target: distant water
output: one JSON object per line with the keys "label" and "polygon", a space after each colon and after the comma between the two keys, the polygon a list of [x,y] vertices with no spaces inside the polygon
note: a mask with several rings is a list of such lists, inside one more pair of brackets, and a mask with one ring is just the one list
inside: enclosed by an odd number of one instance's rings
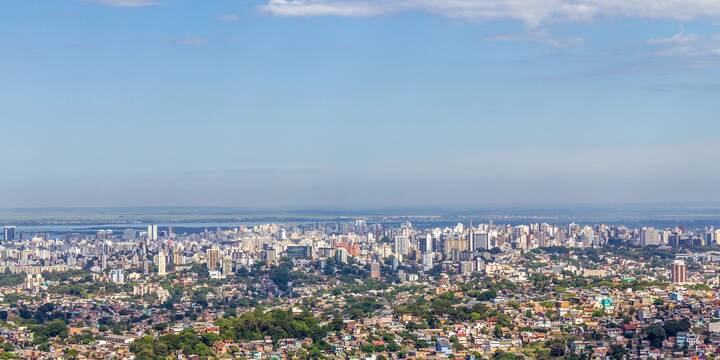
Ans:
{"label": "distant water", "polygon": [[103,208],[0,209],[0,224],[17,225],[18,231],[59,233],[64,232],[94,232],[100,229],[119,231],[126,229],[144,229],[147,223],[159,224],[161,228],[173,227],[177,233],[194,233],[208,229],[236,227],[242,224],[248,226],[264,223],[327,223],[352,221],[356,218],[365,218],[370,223],[378,223],[393,226],[409,220],[418,228],[453,226],[459,222],[466,224],[472,223],[521,224],[537,223],[566,224],[572,222],[580,224],[621,224],[631,227],[653,226],[660,229],[680,226],[690,229],[701,229],[707,226],[720,226],[720,206],[711,204],[652,204],[654,205],[551,206],[525,205],[482,207],[429,207],[370,209],[258,209],[197,207]]}

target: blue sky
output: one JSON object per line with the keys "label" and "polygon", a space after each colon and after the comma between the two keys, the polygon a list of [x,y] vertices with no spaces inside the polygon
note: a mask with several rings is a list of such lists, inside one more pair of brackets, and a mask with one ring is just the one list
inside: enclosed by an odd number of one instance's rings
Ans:
{"label": "blue sky", "polygon": [[0,173],[0,207],[206,205],[264,207],[481,205],[511,203],[585,203],[719,201],[720,157],[720,3],[700,0],[365,0],[257,0],[9,0],[0,15],[0,111],[3,163]]}

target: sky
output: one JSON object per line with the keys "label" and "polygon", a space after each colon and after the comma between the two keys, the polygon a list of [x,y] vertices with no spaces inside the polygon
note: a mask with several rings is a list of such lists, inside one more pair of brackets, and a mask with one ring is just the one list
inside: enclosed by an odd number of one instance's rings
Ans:
{"label": "sky", "polygon": [[476,206],[506,204],[585,204],[667,202],[719,202],[720,194],[720,1],[708,0],[6,0],[0,15],[0,207],[169,206],[308,207]]}

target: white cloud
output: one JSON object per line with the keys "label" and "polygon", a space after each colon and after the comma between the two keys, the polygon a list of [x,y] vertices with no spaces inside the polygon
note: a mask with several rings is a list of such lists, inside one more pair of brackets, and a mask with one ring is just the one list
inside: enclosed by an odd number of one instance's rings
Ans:
{"label": "white cloud", "polygon": [[691,57],[720,57],[720,33],[704,36],[705,35],[679,33],[671,37],[651,39],[648,43],[656,48],[655,55],[668,57],[672,56]]}
{"label": "white cloud", "polygon": [[207,39],[201,37],[195,36],[189,36],[176,41],[174,42],[178,45],[187,46],[201,46],[206,44],[207,43]]}
{"label": "white cloud", "polygon": [[109,6],[120,7],[141,7],[157,5],[159,1],[153,0],[85,0],[90,1]]}
{"label": "white cloud", "polygon": [[240,16],[236,14],[223,14],[225,15],[221,15],[217,18],[221,21],[230,22],[234,22],[240,20]]}
{"label": "white cloud", "polygon": [[686,35],[683,33],[679,33],[671,37],[661,38],[657,38],[649,40],[648,43],[652,45],[687,45],[696,41],[699,39],[699,35],[695,34],[690,34]]}
{"label": "white cloud", "polygon": [[357,17],[364,17],[380,15],[394,11],[395,4],[391,2],[376,3],[360,1],[340,1],[308,0],[270,0],[268,4],[261,7],[261,9],[274,14],[286,16],[334,16]]}
{"label": "white cloud", "polygon": [[533,30],[525,33],[511,34],[502,34],[485,37],[484,40],[488,41],[503,42],[539,42],[557,48],[565,48],[581,46],[585,44],[585,39],[578,37],[557,37],[544,30]]}
{"label": "white cloud", "polygon": [[602,16],[686,20],[704,17],[707,18],[720,19],[720,1],[714,0],[268,0],[266,4],[261,6],[261,10],[273,14],[284,16],[330,16],[365,17],[411,11],[418,11],[447,17],[477,20],[511,19],[521,21],[530,26],[538,26],[549,21],[583,21]]}

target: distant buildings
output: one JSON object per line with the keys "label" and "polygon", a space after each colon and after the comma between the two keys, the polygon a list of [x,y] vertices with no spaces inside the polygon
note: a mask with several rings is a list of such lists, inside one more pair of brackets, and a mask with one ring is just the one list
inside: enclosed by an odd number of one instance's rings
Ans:
{"label": "distant buildings", "polygon": [[136,230],[134,229],[125,229],[123,232],[123,239],[126,240],[132,240],[136,238]]}
{"label": "distant buildings", "polygon": [[150,241],[157,241],[158,239],[158,225],[154,224],[150,224],[147,228],[147,240]]}
{"label": "distant buildings", "polygon": [[312,258],[312,246],[298,246],[290,245],[292,246],[287,246],[285,252],[285,256],[292,259],[308,259]]}
{"label": "distant buildings", "polygon": [[485,232],[472,232],[470,236],[472,237],[472,250],[487,250],[490,248],[489,243],[488,234]]}
{"label": "distant buildings", "polygon": [[434,251],[433,250],[433,241],[432,234],[428,232],[419,244],[420,246],[420,250],[425,253]]}
{"label": "distant buildings", "polygon": [[210,270],[216,270],[218,269],[220,254],[220,249],[214,246],[213,247],[207,250],[206,252],[206,256],[207,268]]}
{"label": "distant buildings", "polygon": [[124,273],[122,269],[112,269],[110,273],[110,278],[112,283],[119,284],[123,284],[125,281],[124,277]]}
{"label": "distant buildings", "polygon": [[43,282],[43,278],[41,274],[27,274],[24,284],[24,289],[32,292],[36,292],[39,291],[40,287],[41,287]]}
{"label": "distant buildings", "polygon": [[643,227],[640,232],[640,246],[655,246],[661,244],[660,237],[660,233],[655,229],[651,227],[647,228]]}
{"label": "distant buildings", "polygon": [[402,235],[397,235],[394,240],[394,252],[399,260],[402,260],[408,252],[409,248],[409,240],[408,236]]}
{"label": "distant buildings", "polygon": [[435,350],[444,354],[447,356],[451,355],[453,351],[451,343],[446,339],[444,339],[438,338],[436,342],[435,349]]}
{"label": "distant buildings", "polygon": [[14,226],[5,226],[3,227],[4,239],[6,241],[14,241],[15,239],[16,227]]}
{"label": "distant buildings", "polygon": [[227,276],[232,275],[233,271],[233,265],[232,258],[228,256],[227,256],[223,258],[222,265],[222,272],[223,276]]}
{"label": "distant buildings", "polygon": [[113,234],[112,230],[107,230],[101,229],[96,232],[96,239],[99,240],[107,240],[113,238]]}
{"label": "distant buildings", "polygon": [[672,263],[671,272],[671,281],[674,283],[687,283],[687,266],[683,260],[676,260]]}
{"label": "distant buildings", "polygon": [[[55,237],[25,232],[15,242],[0,244],[0,261],[10,273],[21,274],[2,294],[25,293],[22,306],[6,308],[13,318],[26,306],[33,311],[51,301],[61,312],[89,314],[71,319],[67,325],[80,334],[90,320],[117,315],[148,318],[121,329],[123,336],[155,336],[179,332],[191,327],[199,331],[222,331],[212,323],[235,307],[233,299],[257,299],[258,305],[290,309],[296,315],[306,316],[305,309],[295,308],[300,300],[315,317],[339,310],[349,316],[344,280],[375,280],[363,295],[379,305],[357,319],[345,320],[340,328],[324,337],[336,358],[347,358],[362,351],[364,358],[371,358],[379,345],[392,358],[397,352],[417,351],[416,358],[472,358],[478,353],[489,358],[497,351],[514,352],[530,344],[587,331],[588,336],[562,351],[607,359],[607,344],[619,343],[634,354],[652,350],[654,358],[668,358],[684,343],[691,357],[696,345],[706,345],[705,353],[720,353],[720,321],[706,329],[679,331],[656,348],[648,347],[640,336],[624,337],[625,333],[643,334],[660,320],[688,318],[690,325],[718,317],[718,304],[709,297],[699,297],[693,286],[676,286],[683,283],[703,283],[716,294],[720,286],[719,269],[717,248],[682,250],[684,246],[718,243],[717,228],[629,228],[619,225],[496,224],[492,223],[414,228],[408,222],[398,226],[357,222],[323,224],[263,224],[210,231],[181,233],[171,237],[159,232],[160,241],[152,241],[156,230],[150,225],[147,238],[142,225],[135,231],[65,233]],[[230,342],[248,357],[263,347],[263,358],[291,358],[290,344],[300,349],[303,339],[281,339],[274,351],[272,337],[262,340]],[[459,306],[486,307],[510,322],[527,326],[498,326],[500,317],[453,318],[443,296],[452,294]],[[69,345],[80,350],[85,358],[95,358],[103,346],[124,346],[113,343],[68,344],[59,338],[53,348]],[[479,279],[504,289],[500,291],[465,291],[463,284],[475,285]],[[421,297],[432,304],[432,318],[412,312]],[[397,342],[374,336],[385,333],[403,336],[407,330],[417,340]],[[675,250],[676,262],[648,260],[656,253]],[[55,291],[73,284],[81,285],[81,294]],[[110,282],[126,286],[83,286],[89,281]],[[81,272],[58,277],[38,274],[70,270]],[[598,286],[573,286],[576,279],[589,279]],[[289,279],[272,269],[280,264],[289,269]],[[202,307],[203,312],[196,319],[182,315]],[[33,347],[32,343],[18,337],[15,347]],[[224,339],[213,346],[219,352],[230,347]],[[427,322],[427,330],[406,326],[419,321]],[[648,286],[630,291],[625,290],[636,281]],[[394,291],[395,282],[417,285]],[[702,271],[687,271],[690,264],[703,264]],[[195,271],[205,265],[211,281]],[[156,318],[169,325],[158,331]],[[117,309],[127,309],[127,315],[116,314]],[[660,250],[638,247],[660,245]],[[608,247],[600,251],[582,247]],[[163,278],[171,268],[173,276]]]}
{"label": "distant buildings", "polygon": [[161,250],[158,254],[158,275],[160,276],[164,276],[167,274],[166,271],[166,256],[165,252]]}
{"label": "distant buildings", "polygon": [[335,250],[335,261],[339,263],[343,263],[343,264],[348,262],[348,252],[343,248],[338,248],[336,249]]}
{"label": "distant buildings", "polygon": [[434,254],[432,253],[426,253],[422,255],[422,260],[423,270],[427,271],[431,270],[434,266]]}
{"label": "distant buildings", "polygon": [[180,265],[184,265],[185,261],[184,257],[179,249],[175,248],[172,252],[172,262],[174,266]]}
{"label": "distant buildings", "polygon": [[374,279],[380,279],[381,275],[381,268],[380,263],[379,263],[375,261],[370,264],[370,277]]}

